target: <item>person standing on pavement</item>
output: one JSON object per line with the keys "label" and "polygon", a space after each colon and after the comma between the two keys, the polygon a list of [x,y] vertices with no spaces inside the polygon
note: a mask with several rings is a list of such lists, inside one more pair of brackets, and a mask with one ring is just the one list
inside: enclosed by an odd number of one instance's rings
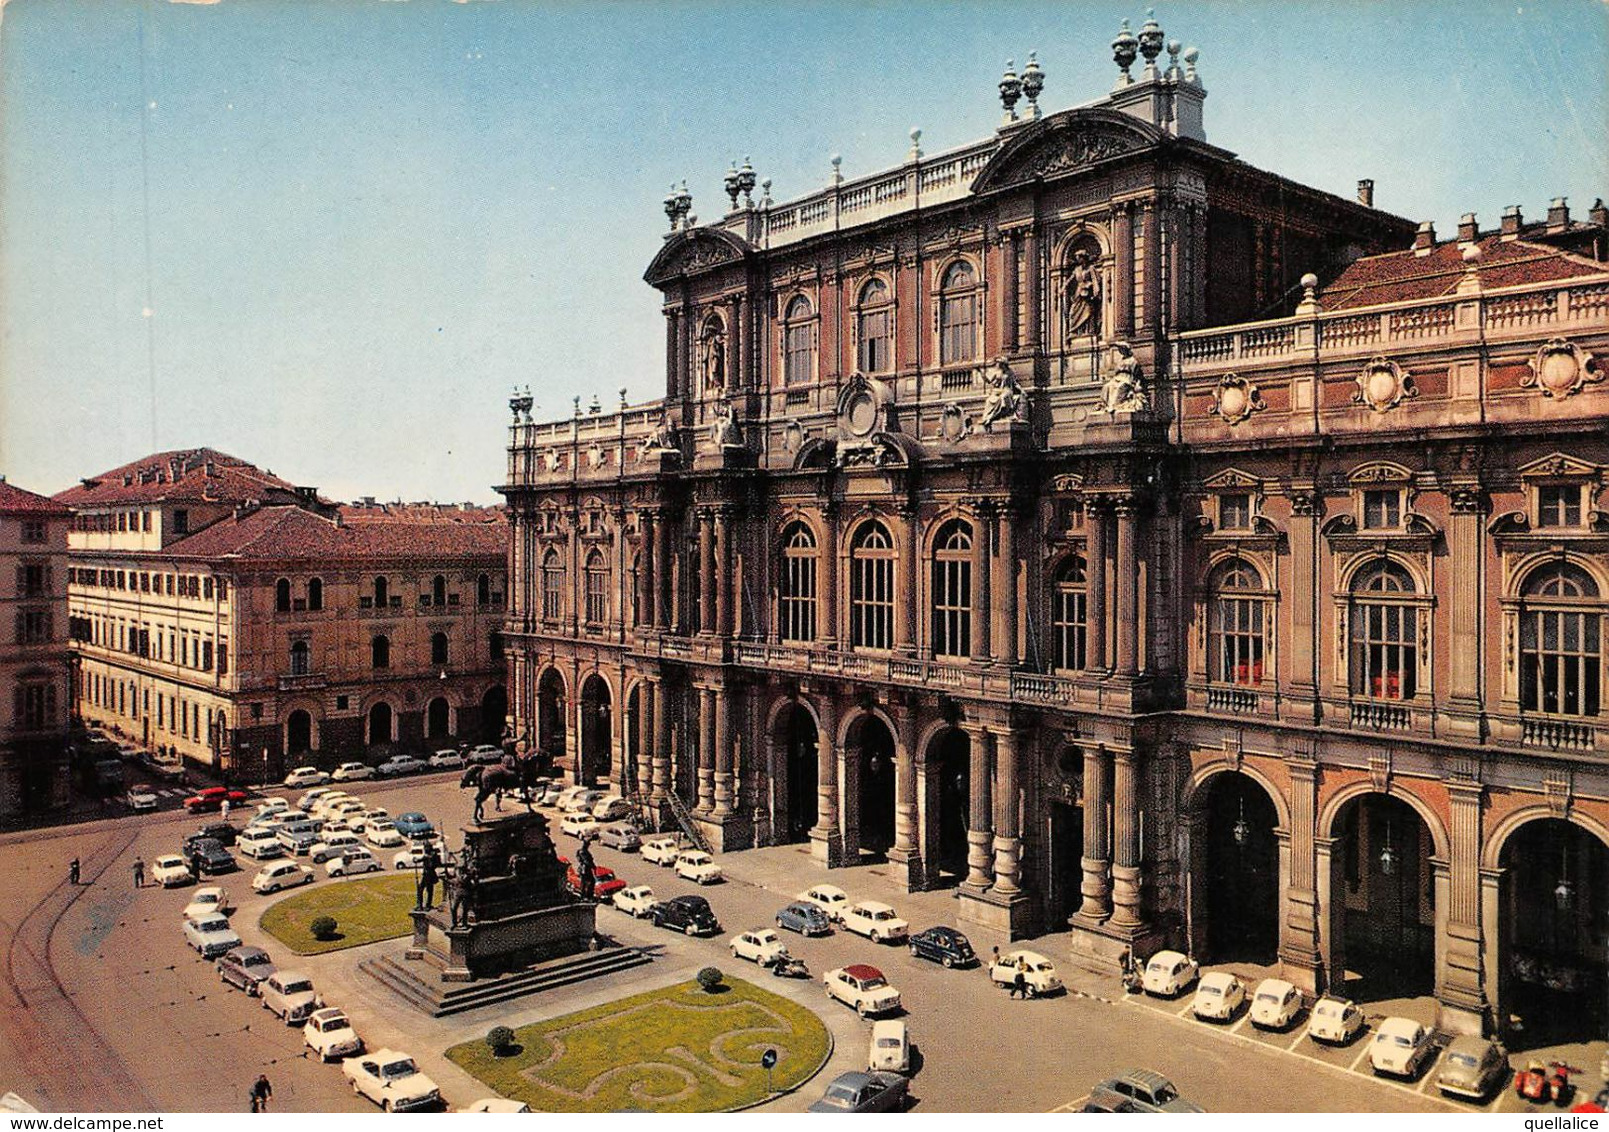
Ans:
{"label": "person standing on pavement", "polygon": [[1025,961],[1019,960],[1013,980],[1011,997],[1019,997],[1025,1000],[1027,996],[1026,966]]}
{"label": "person standing on pavement", "polygon": [[252,1113],[263,1113],[268,1111],[269,1102],[273,1094],[272,1087],[266,1075],[264,1074],[259,1076],[251,1087],[249,1094]]}
{"label": "person standing on pavement", "polygon": [[144,863],[142,859],[137,856],[134,860],[132,868],[133,870],[134,884],[137,889],[144,887]]}
{"label": "person standing on pavement", "polygon": [[69,881],[71,885],[76,886],[80,884],[81,864],[79,858],[74,857],[69,864]]}
{"label": "person standing on pavement", "polygon": [[228,823],[231,806],[230,800],[226,797],[222,801],[220,807],[220,817],[222,822]]}

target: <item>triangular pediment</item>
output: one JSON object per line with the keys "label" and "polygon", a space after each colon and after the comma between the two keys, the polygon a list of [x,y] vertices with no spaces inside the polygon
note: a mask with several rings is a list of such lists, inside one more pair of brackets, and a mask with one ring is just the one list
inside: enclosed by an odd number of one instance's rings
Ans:
{"label": "triangular pediment", "polygon": [[1598,476],[1602,470],[1600,466],[1563,453],[1555,452],[1526,464],[1519,469],[1520,476],[1525,479],[1546,478],[1588,478]]}
{"label": "triangular pediment", "polygon": [[973,182],[972,192],[981,193],[1018,184],[1070,175],[1106,161],[1151,148],[1160,143],[1165,135],[1154,126],[1128,114],[1107,109],[1087,108],[1066,111],[1049,117],[1037,125],[1025,126],[995,154]]}
{"label": "triangular pediment", "polygon": [[1258,477],[1234,468],[1230,468],[1219,472],[1203,481],[1202,488],[1211,491],[1242,489],[1260,489],[1263,481]]}

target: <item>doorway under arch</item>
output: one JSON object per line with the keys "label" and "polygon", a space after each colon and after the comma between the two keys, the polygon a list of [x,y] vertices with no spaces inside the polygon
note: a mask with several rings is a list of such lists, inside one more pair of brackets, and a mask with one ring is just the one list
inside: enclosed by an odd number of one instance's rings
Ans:
{"label": "doorway under arch", "polygon": [[1331,913],[1337,922],[1331,936],[1339,945],[1331,983],[1343,983],[1350,998],[1373,999],[1430,995],[1435,989],[1435,920],[1431,833],[1422,818],[1408,802],[1372,791],[1347,802],[1335,817]]}
{"label": "doorway under arch", "polygon": [[819,765],[818,758],[818,735],[814,718],[803,705],[795,703],[783,708],[777,719],[772,739],[783,763],[783,813],[779,814],[776,826],[777,840],[782,843],[796,843],[808,840],[809,831],[816,826],[819,817],[818,800]]}
{"label": "doorway under arch", "polygon": [[445,697],[436,697],[429,702],[426,711],[426,734],[428,739],[442,739],[450,737],[450,707]]}
{"label": "doorway under arch", "polygon": [[848,745],[854,760],[857,782],[852,795],[856,809],[859,849],[878,854],[885,853],[894,843],[895,813],[895,741],[887,725],[870,713],[864,715],[850,728]]}
{"label": "doorway under arch", "polygon": [[1232,771],[1215,775],[1207,784],[1203,804],[1206,812],[1204,877],[1207,953],[1212,961],[1272,964],[1278,956],[1280,883],[1277,829],[1279,821],[1276,805],[1263,786],[1246,774]]}
{"label": "doorway under arch", "polygon": [[551,761],[566,756],[566,691],[562,676],[554,668],[547,668],[539,679],[537,693],[537,743],[545,758]]}
{"label": "doorway under arch", "polygon": [[371,746],[394,742],[393,713],[391,707],[386,701],[380,701],[372,706],[368,715],[368,741]]}
{"label": "doorway under arch", "polygon": [[937,856],[934,863],[942,880],[958,881],[966,875],[968,850],[967,833],[970,814],[970,737],[961,729],[954,726],[935,739],[928,758],[929,771],[939,775],[938,800]]}
{"label": "doorway under arch", "polygon": [[308,711],[298,709],[289,714],[286,724],[286,750],[289,755],[294,756],[310,751],[312,747],[312,717]]}
{"label": "doorway under arch", "polygon": [[591,786],[607,783],[610,769],[610,743],[612,731],[612,707],[609,687],[601,675],[594,673],[582,684],[580,705],[579,756],[576,776],[577,784]]}

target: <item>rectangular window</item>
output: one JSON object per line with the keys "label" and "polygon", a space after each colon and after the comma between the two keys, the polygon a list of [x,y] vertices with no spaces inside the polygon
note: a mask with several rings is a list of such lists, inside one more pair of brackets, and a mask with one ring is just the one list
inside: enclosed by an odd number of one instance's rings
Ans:
{"label": "rectangular window", "polygon": [[173,511],[173,534],[178,535],[189,534],[188,509],[179,508]]}
{"label": "rectangular window", "polygon": [[940,364],[948,366],[977,359],[977,298],[973,293],[942,298],[941,321]]}
{"label": "rectangular window", "polygon": [[586,619],[589,624],[601,624],[607,621],[609,605],[608,597],[609,581],[609,574],[606,568],[589,565],[586,571]]}
{"label": "rectangular window", "polygon": [[1368,490],[1363,493],[1363,524],[1365,529],[1395,529],[1401,526],[1401,492],[1395,488],[1387,490]]}
{"label": "rectangular window", "polygon": [[972,580],[970,558],[944,557],[935,560],[932,573],[933,581],[933,651],[935,656],[966,657],[970,655],[971,644]]}
{"label": "rectangular window", "polygon": [[894,601],[894,561],[892,557],[866,557],[853,560],[852,645],[857,648],[885,650],[892,647],[892,628]]}
{"label": "rectangular window", "polygon": [[1261,599],[1234,597],[1216,597],[1211,627],[1213,640],[1211,656],[1213,680],[1237,685],[1256,686],[1263,682],[1265,638],[1263,628],[1264,604]]}
{"label": "rectangular window", "polygon": [[1223,530],[1250,530],[1252,516],[1250,495],[1245,493],[1233,493],[1219,496],[1219,527]]}
{"label": "rectangular window", "polygon": [[1542,485],[1538,487],[1538,527],[1579,527],[1582,521],[1581,488],[1578,484],[1566,485]]}
{"label": "rectangular window", "polygon": [[217,645],[217,671],[219,675],[224,675],[229,671],[228,664],[228,643],[227,638],[220,638]]}
{"label": "rectangular window", "polygon": [[866,312],[859,315],[858,329],[859,333],[858,359],[860,371],[870,374],[882,373],[891,369],[891,310],[884,309]]}
{"label": "rectangular window", "polygon": [[47,539],[47,523],[42,520],[26,520],[21,523],[21,541],[25,543],[44,543]]}
{"label": "rectangular window", "polygon": [[813,324],[805,323],[788,327],[785,332],[784,367],[784,383],[791,385],[808,383],[813,380]]}
{"label": "rectangular window", "polygon": [[150,510],[145,510],[141,512],[141,526],[142,532],[150,532],[152,528],[152,522]]}
{"label": "rectangular window", "polygon": [[206,671],[211,671],[213,666],[213,660],[214,646],[212,640],[205,640],[202,644],[202,659],[201,668]]}
{"label": "rectangular window", "polygon": [[1353,694],[1377,699],[1404,700],[1415,698],[1417,689],[1417,609],[1411,606],[1379,603],[1359,603],[1352,608],[1351,686]]}
{"label": "rectangular window", "polygon": [[50,642],[52,632],[52,615],[50,610],[31,610],[20,612],[16,615],[16,640],[22,644],[41,644]]}
{"label": "rectangular window", "polygon": [[213,596],[213,579],[209,576],[203,579],[203,597],[210,600]]}
{"label": "rectangular window", "polygon": [[786,554],[783,561],[784,587],[780,598],[781,638],[786,641],[808,642],[816,639],[816,560],[813,554]]}

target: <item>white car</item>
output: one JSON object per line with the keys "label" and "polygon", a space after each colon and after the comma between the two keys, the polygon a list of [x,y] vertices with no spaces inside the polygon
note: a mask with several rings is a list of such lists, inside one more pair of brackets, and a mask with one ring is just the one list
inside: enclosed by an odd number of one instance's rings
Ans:
{"label": "white car", "polygon": [[150,874],[153,880],[165,888],[189,884],[195,879],[184,858],[176,855],[162,855],[153,860]]}
{"label": "white car", "polygon": [[391,817],[388,811],[382,807],[371,807],[349,815],[346,819],[354,832],[365,834],[372,827],[377,824],[391,824]]}
{"label": "white car", "polygon": [[1197,964],[1179,951],[1165,950],[1154,954],[1145,967],[1142,979],[1143,990],[1148,994],[1165,997],[1174,997],[1182,993],[1196,981],[1198,970]]}
{"label": "white car", "polygon": [[187,943],[195,949],[205,959],[215,959],[242,945],[242,941],[226,917],[218,911],[193,918],[187,918],[184,924],[183,932]]}
{"label": "white car", "polygon": [[343,798],[326,807],[324,812],[330,819],[345,819],[365,812],[366,808],[363,802],[356,798]]}
{"label": "white car", "polygon": [[560,822],[560,831],[566,835],[578,837],[589,835],[598,829],[600,822],[589,812],[581,811],[566,814]]}
{"label": "white car", "polygon": [[218,914],[227,916],[233,909],[225,890],[217,886],[207,886],[196,889],[193,893],[190,901],[183,910],[182,914],[185,919],[191,919]]}
{"label": "white car", "polygon": [[901,1020],[881,1020],[873,1023],[870,1041],[868,1059],[868,1071],[905,1073],[909,1072],[911,1065],[911,1048],[906,1023]]}
{"label": "white car", "polygon": [[[420,868],[423,859],[424,843],[415,843],[392,857],[392,869],[403,870]],[[444,843],[438,839],[432,842],[437,848],[438,859],[445,859]]]}
{"label": "white car", "polygon": [[311,811],[313,807],[321,798],[332,793],[340,793],[333,788],[326,786],[320,786],[307,791],[298,799],[294,808],[306,813]]}
{"label": "white car", "polygon": [[363,850],[362,842],[356,835],[348,832],[340,832],[332,833],[326,830],[321,837],[309,850],[308,855],[311,863],[322,864],[351,852]]}
{"label": "white car", "polygon": [[1200,979],[1192,1005],[1192,1011],[1196,1018],[1212,1021],[1227,1021],[1233,1018],[1246,1001],[1247,995],[1245,984],[1233,974],[1219,971],[1206,974]]}
{"label": "white car", "polygon": [[312,883],[314,879],[313,870],[294,861],[282,861],[265,866],[252,880],[252,889],[259,894],[266,894],[292,887]]}
{"label": "white car", "polygon": [[331,776],[331,780],[337,782],[347,782],[372,779],[376,776],[373,768],[363,762],[348,762],[340,765]]}
{"label": "white car", "polygon": [[616,908],[636,918],[642,918],[648,916],[652,908],[658,901],[651,887],[644,885],[626,887],[613,895],[613,903]]}
{"label": "white car", "polygon": [[364,838],[371,845],[377,848],[395,848],[405,845],[405,840],[395,827],[394,823],[388,819],[372,819],[365,823]]}
{"label": "white car", "polygon": [[828,971],[822,979],[828,996],[854,1008],[862,1017],[897,1011],[900,1007],[900,996],[896,989],[889,985],[883,975],[877,968],[862,964],[853,965]]}
{"label": "white car", "polygon": [[440,1094],[435,1083],[420,1071],[411,1056],[384,1048],[372,1053],[348,1058],[342,1062],[342,1070],[356,1094],[366,1096],[387,1112],[402,1111],[428,1106],[439,1102]]}
{"label": "white car", "polygon": [[795,899],[817,905],[833,922],[842,923],[844,911],[849,907],[849,898],[843,890],[832,885],[818,884],[799,894]]}
{"label": "white car", "polygon": [[674,864],[681,850],[679,840],[673,837],[663,837],[646,840],[641,847],[641,856],[644,861],[658,865],[667,866]]}
{"label": "white car", "polygon": [[355,1055],[363,1050],[363,1044],[343,1011],[329,1007],[315,1010],[304,1025],[304,1044],[324,1061]]}
{"label": "white car", "polygon": [[303,1024],[321,1004],[310,976],[300,972],[290,971],[277,971],[258,984],[258,993],[265,1009],[278,1016],[288,1024]]}
{"label": "white car", "polygon": [[767,966],[789,955],[788,949],[774,929],[760,928],[735,935],[728,943],[733,957],[752,961],[762,966]]}
{"label": "white car", "polygon": [[594,817],[601,822],[613,822],[629,817],[632,811],[630,803],[625,799],[617,795],[608,795],[595,802],[591,811]]}
{"label": "white car", "polygon": [[282,856],[286,852],[274,829],[253,827],[246,830],[238,838],[235,848],[240,854],[258,860],[264,860]]}
{"label": "white car", "polygon": [[1362,1010],[1350,1000],[1334,996],[1325,996],[1317,1001],[1311,1010],[1307,1030],[1308,1036],[1316,1042],[1343,1045],[1353,1040],[1366,1026],[1366,1019]]}
{"label": "white car", "polygon": [[388,777],[404,775],[417,772],[426,768],[426,763],[416,757],[405,755],[395,755],[381,762],[376,768],[376,774],[380,777]]}
{"label": "white car", "polygon": [[130,809],[136,812],[155,811],[158,807],[159,799],[150,786],[143,784],[135,784],[128,790],[125,800]]}
{"label": "white car", "polygon": [[1252,999],[1250,1022],[1255,1028],[1282,1030],[1294,1023],[1302,1008],[1301,993],[1294,985],[1284,980],[1270,978],[1262,981],[1257,987]]}
{"label": "white car", "polygon": [[254,813],[259,816],[286,812],[291,809],[290,803],[285,799],[280,797],[272,797],[257,805]]}
{"label": "white car", "polygon": [[559,810],[566,813],[584,811],[590,811],[592,806],[604,796],[603,792],[589,787],[575,786],[564,789],[556,803]]}
{"label": "white car", "polygon": [[330,774],[311,766],[305,766],[293,769],[283,780],[283,786],[290,788],[311,787],[323,785],[330,781]]}
{"label": "white car", "polygon": [[716,883],[723,880],[723,872],[710,855],[700,850],[683,851],[676,859],[673,869],[676,875],[701,885]]}
{"label": "white car", "polygon": [[1035,996],[1050,994],[1063,988],[1063,983],[1054,965],[1041,954],[1026,950],[1015,950],[1001,955],[998,961],[992,962],[988,968],[989,978],[998,986],[1008,988],[1014,987],[1018,974],[1022,974],[1025,990]]}
{"label": "white car", "polygon": [[847,908],[842,915],[842,926],[848,931],[865,936],[875,943],[905,941],[909,935],[909,926],[906,920],[899,918],[891,906],[875,901],[862,901]]}
{"label": "white car", "polygon": [[1389,1017],[1380,1024],[1370,1045],[1369,1054],[1372,1070],[1377,1074],[1386,1074],[1410,1078],[1414,1077],[1433,1051],[1431,1043],[1432,1033],[1429,1028],[1412,1019],[1401,1017]]}
{"label": "white car", "polygon": [[469,762],[477,764],[494,764],[501,761],[503,754],[502,748],[491,744],[480,744],[471,748],[468,758]]}
{"label": "white car", "polygon": [[428,766],[433,769],[460,769],[465,765],[463,757],[456,750],[450,749],[437,750],[430,755],[427,761]]}
{"label": "white car", "polygon": [[349,850],[341,855],[330,859],[326,865],[327,874],[331,877],[360,875],[364,873],[381,871],[384,867],[367,849],[357,848]]}

